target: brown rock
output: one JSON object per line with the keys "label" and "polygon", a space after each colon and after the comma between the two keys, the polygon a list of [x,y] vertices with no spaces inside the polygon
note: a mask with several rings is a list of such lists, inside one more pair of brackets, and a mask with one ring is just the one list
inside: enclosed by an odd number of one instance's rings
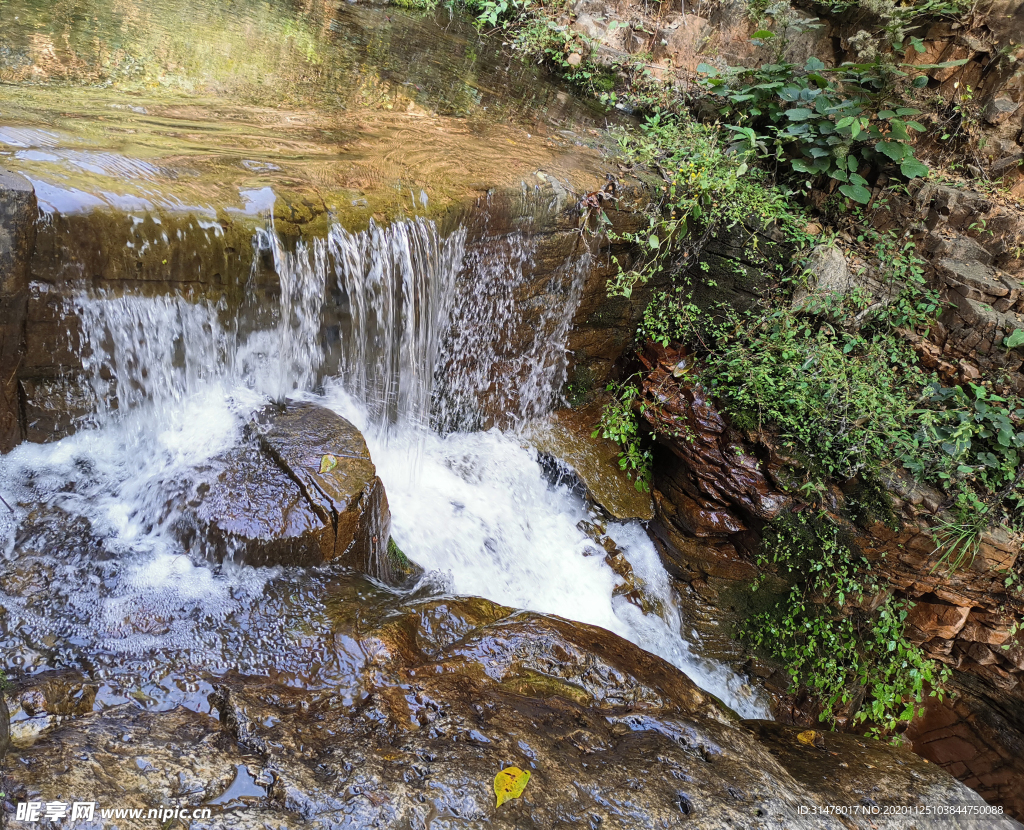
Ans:
{"label": "brown rock", "polygon": [[25,325],[28,299],[29,262],[35,242],[37,206],[35,192],[30,182],[22,176],[0,169],[0,453],[10,451],[23,437],[18,380],[18,375],[24,356]]}
{"label": "brown rock", "polygon": [[572,469],[584,486],[590,499],[606,510],[613,518],[621,520],[633,519],[648,520],[654,517],[653,501],[649,492],[637,486],[637,482],[629,477],[619,464],[621,451],[616,442],[592,435],[600,420],[603,401],[597,400],[578,410],[562,409],[543,421],[531,424],[527,431],[528,440],[542,453],[554,457]]}
{"label": "brown rock", "polygon": [[385,579],[391,578],[386,552],[391,519],[382,483],[377,476],[363,438],[352,424],[325,408],[306,403],[289,403],[285,409],[264,411],[254,427],[255,438],[218,459],[219,473],[211,487],[198,493],[192,522],[182,528],[186,537],[216,559],[228,558],[254,565],[314,565],[340,558],[357,570]]}
{"label": "brown rock", "polygon": [[986,121],[992,125],[997,125],[1001,124],[1011,117],[1019,109],[1020,104],[1006,97],[996,97],[989,102],[984,111],[983,115]]}

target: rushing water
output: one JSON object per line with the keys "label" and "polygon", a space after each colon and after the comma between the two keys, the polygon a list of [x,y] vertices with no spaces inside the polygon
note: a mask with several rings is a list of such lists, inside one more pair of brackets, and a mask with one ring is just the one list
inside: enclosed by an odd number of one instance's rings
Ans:
{"label": "rushing water", "polygon": [[[564,376],[564,344],[591,255],[583,248],[555,273],[544,294],[564,298],[535,317],[533,337],[510,372],[504,332],[521,323],[522,309],[511,299],[533,250],[529,234],[498,240],[489,254],[470,261],[472,291],[455,299],[453,283],[465,257],[462,231],[442,239],[433,224],[419,219],[353,234],[335,226],[325,238],[287,251],[271,229],[257,234],[255,248],[271,258],[282,288],[275,320],[263,327],[227,317],[224,307],[174,296],[150,297],[82,293],[76,300],[84,361],[96,399],[91,428],[51,445],[22,445],[3,460],[0,491],[12,511],[0,510],[5,572],[0,589],[0,643],[26,671],[68,665],[96,667],[101,674],[154,677],[147,692],[161,705],[193,699],[195,687],[173,689],[167,658],[211,672],[235,668],[308,684],[350,685],[355,672],[342,648],[331,639],[324,609],[335,570],[256,569],[225,564],[215,567],[187,555],[174,532],[182,501],[218,473],[218,456],[240,441],[251,412],[267,400],[293,395],[318,400],[362,428],[391,503],[394,539],[409,556],[428,570],[425,589],[486,596],[503,604],[564,616],[605,627],[670,660],[745,716],[765,716],[765,709],[727,670],[696,658],[687,642],[671,584],[647,535],[638,523],[611,524],[606,531],[621,549],[659,613],[649,613],[614,592],[621,580],[577,526],[594,516],[570,486],[550,481],[535,451],[524,444],[516,430],[450,430],[473,421],[472,408],[480,391],[496,380],[521,379],[498,397],[515,425],[548,411]],[[444,383],[434,390],[435,367],[443,367]]]}

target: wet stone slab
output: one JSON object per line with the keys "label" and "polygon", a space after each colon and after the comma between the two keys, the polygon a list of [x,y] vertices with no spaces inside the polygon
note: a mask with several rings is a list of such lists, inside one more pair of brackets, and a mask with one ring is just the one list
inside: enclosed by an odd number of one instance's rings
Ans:
{"label": "wet stone slab", "polygon": [[[1020,828],[1008,818],[886,814],[884,806],[984,806],[980,797],[912,753],[856,736],[825,734],[802,740],[797,729],[762,721],[740,721],[674,667],[603,630],[548,616],[519,612],[477,598],[397,598],[387,607],[344,607],[361,619],[350,630],[366,660],[355,670],[363,679],[359,699],[347,699],[330,688],[305,690],[234,672],[214,679],[208,707],[148,711],[131,702],[72,714],[19,744],[6,786],[15,800],[92,800],[101,806],[211,808],[211,818],[190,820],[191,828],[411,828],[444,827],[552,830],[556,828],[837,828],[993,828]],[[521,797],[495,808],[494,774],[512,764],[533,774]],[[39,677],[12,691],[12,699],[46,709],[46,680]],[[839,817],[802,813],[801,808],[829,804],[880,808]]]}

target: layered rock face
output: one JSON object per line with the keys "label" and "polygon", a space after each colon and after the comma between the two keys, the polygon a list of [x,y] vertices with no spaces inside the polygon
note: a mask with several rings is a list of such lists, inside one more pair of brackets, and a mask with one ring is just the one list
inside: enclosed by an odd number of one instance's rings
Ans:
{"label": "layered rock face", "polygon": [[[898,477],[889,482],[903,529],[896,532],[879,523],[864,527],[844,526],[884,582],[916,603],[907,620],[908,636],[934,658],[956,669],[950,695],[942,701],[929,697],[927,717],[911,726],[908,735],[916,751],[948,769],[991,801],[1005,806],[1013,815],[1024,815],[1016,782],[1024,777],[1024,762],[1018,749],[1024,736],[1024,650],[1011,636],[1013,620],[1024,614],[1024,600],[1005,585],[1005,573],[1016,568],[1022,539],[997,528],[985,532],[976,558],[961,571],[936,568],[939,556],[932,533],[942,495]],[[730,428],[695,380],[673,377],[673,370],[687,360],[680,351],[648,351],[649,371],[644,383],[645,415],[665,448],[656,459],[654,485],[656,517],[653,529],[668,567],[684,584],[692,618],[715,652],[727,659],[742,660],[742,649],[728,638],[727,631],[749,613],[755,600],[748,588],[758,572],[751,560],[764,525],[794,504],[783,488],[786,459],[778,457],[769,441],[756,441]],[[791,722],[813,725],[817,712],[809,702],[780,697],[776,715]],[[781,693],[787,680],[768,667],[754,666]],[[845,496],[835,487],[827,497],[830,513],[837,517]]]}
{"label": "layered rock face", "polygon": [[387,500],[363,437],[353,425],[331,411],[312,404],[292,403],[261,411],[250,428],[250,439],[213,462],[220,471],[212,486],[201,485],[191,500],[181,529],[187,543],[197,544],[205,554],[255,566],[280,565],[308,566],[339,560],[359,571],[387,580],[393,576],[386,554],[391,520]]}
{"label": "layered rock face", "polygon": [[0,453],[8,451],[23,438],[23,431],[20,400],[18,390],[18,378],[25,356],[25,333],[29,288],[29,260],[33,250],[36,232],[36,198],[31,184],[21,176],[0,170]]}
{"label": "layered rock face", "polygon": [[[908,810],[934,805],[985,808],[977,795],[911,753],[845,734],[803,734],[795,727],[760,721],[741,722],[669,664],[602,630],[550,617],[513,611],[483,600],[430,598],[374,612],[363,606],[338,619],[338,640],[358,644],[363,691],[353,703],[330,689],[303,690],[232,674],[214,680],[208,706],[151,712],[130,704],[96,707],[82,682],[79,707],[50,713],[47,677],[38,677],[13,692],[17,755],[4,786],[9,797],[99,801],[99,805],[211,807],[211,818],[191,820],[191,827],[428,827],[442,822],[468,828],[675,827],[895,828],[908,826],[906,815],[884,814],[886,805]],[[1020,825],[998,816],[953,815],[913,817],[917,828],[1012,828]],[[533,773],[521,797],[495,808],[494,774],[512,764]],[[809,813],[823,804],[858,805],[862,812],[841,817]],[[34,719],[51,725],[41,734],[27,726]],[[66,689],[68,676],[52,679]]]}

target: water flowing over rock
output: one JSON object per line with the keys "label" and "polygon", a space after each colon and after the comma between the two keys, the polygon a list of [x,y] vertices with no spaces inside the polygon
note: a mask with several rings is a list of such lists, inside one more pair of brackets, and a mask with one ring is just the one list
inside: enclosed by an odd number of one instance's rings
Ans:
{"label": "water flowing over rock", "polygon": [[25,322],[28,298],[29,260],[33,249],[36,232],[35,224],[36,200],[31,183],[19,175],[0,169],[0,453],[7,452],[22,439],[18,378],[24,357]]}
{"label": "water flowing over rock", "polygon": [[[13,310],[0,321],[0,451],[12,448],[0,470],[0,663],[13,675],[10,771],[0,786],[13,800],[98,799],[103,806],[185,805],[215,810],[189,827],[508,827],[904,827],[929,821],[869,813],[841,817],[801,814],[801,804],[982,805],[935,766],[856,736],[811,734],[770,722],[759,690],[699,652],[675,587],[638,518],[654,520],[669,565],[695,594],[750,576],[742,545],[788,501],[773,485],[771,459],[760,465],[696,385],[670,390],[681,356],[654,358],[645,391],[656,427],[699,434],[656,470],[656,504],[617,475],[609,443],[587,458],[560,441],[545,450],[576,466],[585,488],[566,481],[527,442],[527,430],[549,417],[568,434],[596,415],[595,391],[616,375],[656,281],[626,298],[607,298],[605,280],[636,255],[620,234],[646,226],[650,194],[619,182],[604,212],[617,239],[596,236],[580,196],[622,171],[599,153],[608,119],[496,49],[479,50],[476,31],[445,12],[410,15],[328,3],[289,4],[96,1],[90,15],[42,14],[31,0],[9,0],[0,39],[3,81],[16,83],[0,132],[10,162],[31,177],[40,204],[34,253],[0,297]],[[1011,674],[993,649],[1004,629],[976,592],[969,612],[935,589],[911,621],[921,641],[987,678]],[[1013,760],[963,753],[1014,721],[965,691],[953,720],[934,710],[918,740],[962,777],[1006,790]],[[965,244],[935,257],[964,301],[950,330],[983,329],[989,353],[1020,299],[994,263],[967,262]],[[757,303],[763,286],[741,240],[754,231],[773,257],[781,251],[773,228],[736,228],[706,249],[702,302]],[[668,14],[657,59],[697,47],[709,25],[689,11]],[[492,775],[512,762],[535,773],[523,797],[494,810]],[[722,54],[750,53],[746,23],[735,24]],[[595,4],[585,0],[576,23],[602,29]],[[1009,124],[1017,110],[1005,102],[990,108],[991,123]],[[0,757],[6,748],[6,698],[0,701]],[[1012,551],[994,544],[985,562],[1008,561]],[[395,591],[412,558],[425,568]],[[622,45],[641,46],[639,31],[621,29]],[[963,335],[965,367],[975,357],[970,333]],[[977,826],[955,815],[939,826]],[[570,400],[590,407],[551,414]]]}

